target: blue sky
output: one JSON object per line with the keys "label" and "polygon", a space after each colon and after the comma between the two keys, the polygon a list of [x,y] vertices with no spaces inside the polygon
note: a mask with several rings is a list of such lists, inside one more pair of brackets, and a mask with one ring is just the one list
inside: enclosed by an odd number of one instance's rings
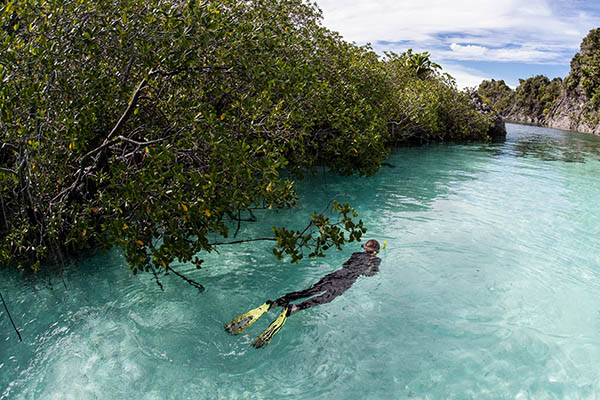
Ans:
{"label": "blue sky", "polygon": [[361,44],[370,43],[377,52],[390,51],[401,52],[411,48],[416,51],[430,51],[433,60],[443,66],[444,70],[455,77],[459,87],[476,86],[484,79],[503,80],[512,87],[517,87],[519,79],[541,74],[551,78],[568,76],[570,60],[579,49],[581,41],[591,29],[600,27],[600,0],[428,0],[355,0],[351,2],[340,0],[317,0],[319,7],[323,10],[325,26],[342,34],[345,39]]}

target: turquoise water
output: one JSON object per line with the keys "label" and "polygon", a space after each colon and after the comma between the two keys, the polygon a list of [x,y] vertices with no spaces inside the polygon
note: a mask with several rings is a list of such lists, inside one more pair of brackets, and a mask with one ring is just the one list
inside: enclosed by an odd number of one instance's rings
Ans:
{"label": "turquoise water", "polygon": [[327,258],[291,265],[274,260],[267,243],[238,246],[207,257],[202,271],[184,265],[179,267],[208,288],[203,294],[173,276],[163,279],[164,293],[149,276],[131,276],[118,252],[96,256],[65,272],[62,277],[26,278],[0,273],[0,287],[25,340],[20,344],[4,310],[0,308],[0,399],[529,399],[591,399],[600,398],[600,181],[600,137],[520,125],[508,125],[509,139],[501,145],[443,145],[395,150],[388,160],[396,168],[385,168],[374,178],[342,178],[322,173],[299,183],[300,207],[292,211],[257,213],[261,223],[244,225],[238,237],[262,237],[274,225],[304,227],[310,212],[322,209],[336,194],[345,193],[369,228],[367,236],[388,241],[379,275],[362,279],[334,302],[294,314],[266,348],[255,350],[250,343],[277,315],[273,310],[241,336],[226,335],[223,325],[238,314],[289,291],[305,288],[323,275],[338,268],[359,245],[348,245],[343,251],[331,250]]}

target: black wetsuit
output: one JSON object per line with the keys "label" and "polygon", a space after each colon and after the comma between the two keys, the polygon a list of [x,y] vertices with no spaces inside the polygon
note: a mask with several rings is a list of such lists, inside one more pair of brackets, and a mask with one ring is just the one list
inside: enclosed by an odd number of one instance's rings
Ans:
{"label": "black wetsuit", "polygon": [[356,252],[344,263],[342,268],[325,276],[309,288],[305,290],[286,294],[273,302],[278,306],[286,306],[291,302],[300,299],[321,294],[319,296],[313,297],[295,306],[299,309],[305,309],[313,306],[330,302],[352,286],[359,276],[373,276],[378,272],[381,259],[374,255],[369,254],[365,252]]}

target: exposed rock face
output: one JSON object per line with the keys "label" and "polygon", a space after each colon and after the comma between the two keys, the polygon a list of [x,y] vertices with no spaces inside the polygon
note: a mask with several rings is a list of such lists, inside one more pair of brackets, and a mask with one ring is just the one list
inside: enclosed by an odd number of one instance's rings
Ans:
{"label": "exposed rock face", "polygon": [[506,114],[505,119],[510,122],[519,122],[529,124],[541,125],[545,125],[545,119],[540,119],[535,116],[526,113],[522,110],[516,109],[518,108],[513,108],[510,112]]}
{"label": "exposed rock face", "polygon": [[546,114],[542,115],[535,113],[519,104],[515,104],[501,114],[505,121],[540,125],[560,129],[569,130],[600,135],[600,113],[592,109],[588,101],[582,88],[579,85],[574,91],[568,92],[566,85],[562,85],[559,96],[554,101]]}
{"label": "exposed rock face", "polygon": [[493,119],[493,124],[490,128],[487,134],[491,137],[493,141],[501,141],[505,140],[507,134],[505,124],[503,119],[501,115],[495,111],[492,107],[483,101],[479,95],[476,89],[470,89],[469,92],[473,106],[474,106],[475,110],[485,115],[491,115]]}
{"label": "exposed rock face", "polygon": [[600,117],[599,113],[592,110],[587,100],[582,87],[578,86],[573,93],[569,93],[564,86],[550,113],[542,124],[550,127],[600,135]]}
{"label": "exposed rock face", "polygon": [[548,114],[544,117],[538,118],[536,115],[528,113],[524,110],[514,106],[504,117],[507,121],[535,124],[559,129],[575,131],[600,135],[600,113],[592,109],[584,93],[583,89],[579,86],[573,91],[569,92],[565,86],[562,86],[560,94],[554,102]]}

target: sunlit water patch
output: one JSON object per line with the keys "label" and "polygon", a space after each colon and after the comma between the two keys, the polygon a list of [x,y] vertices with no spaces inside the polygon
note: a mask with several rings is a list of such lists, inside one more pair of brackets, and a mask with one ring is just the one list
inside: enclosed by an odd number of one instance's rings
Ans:
{"label": "sunlit water patch", "polygon": [[343,178],[321,172],[299,183],[300,207],[291,211],[256,212],[259,222],[242,225],[238,238],[264,237],[273,225],[304,227],[312,211],[323,209],[333,197],[352,203],[370,231],[366,236],[388,241],[378,276],[360,279],[351,289],[331,303],[294,314],[266,348],[256,350],[249,345],[278,313],[273,310],[241,336],[229,336],[222,327],[238,314],[292,290],[305,288],[323,275],[338,268],[359,245],[348,245],[341,253],[333,249],[325,260],[305,260],[296,266],[274,260],[267,242],[222,249],[206,258],[203,270],[184,265],[178,267],[207,287],[203,294],[172,275],[162,280],[164,291],[148,276],[131,276],[120,253],[99,254],[56,276],[33,279],[2,272],[0,287],[25,340],[20,344],[4,310],[0,308],[0,399],[386,399],[390,398],[441,399],[594,399],[600,397],[600,217],[600,137],[520,125],[508,125],[509,135],[506,143],[483,145],[440,145],[395,150],[380,173],[373,178]]}

